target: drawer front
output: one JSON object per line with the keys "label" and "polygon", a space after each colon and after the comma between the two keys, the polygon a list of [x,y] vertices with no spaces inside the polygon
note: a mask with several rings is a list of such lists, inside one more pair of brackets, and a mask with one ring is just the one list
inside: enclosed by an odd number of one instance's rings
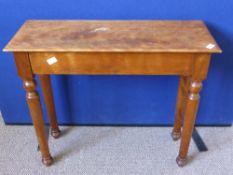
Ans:
{"label": "drawer front", "polygon": [[193,59],[193,55],[188,53],[179,53],[175,54],[163,53],[82,53],[70,52],[72,53],[58,52],[53,53],[51,52],[46,53],[44,52],[33,52],[29,53],[32,69],[35,74],[70,74],[105,75],[107,74],[118,75],[175,75],[179,74],[183,75],[187,75],[191,74]]}

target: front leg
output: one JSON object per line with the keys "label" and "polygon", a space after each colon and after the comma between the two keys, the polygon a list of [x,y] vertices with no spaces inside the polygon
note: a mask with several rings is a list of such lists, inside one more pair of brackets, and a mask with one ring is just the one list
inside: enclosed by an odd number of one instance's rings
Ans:
{"label": "front leg", "polygon": [[188,97],[186,103],[186,107],[184,117],[183,128],[181,142],[179,153],[178,157],[177,157],[176,161],[179,166],[183,166],[186,164],[187,160],[187,155],[190,142],[195,122],[197,110],[199,104],[200,96],[199,94],[202,88],[202,81],[207,78],[208,69],[210,61],[210,54],[194,54],[193,57],[192,74],[190,77],[191,82],[190,80],[188,87]]}
{"label": "front leg", "polygon": [[51,165],[53,160],[49,152],[49,149],[47,139],[45,132],[45,128],[44,124],[42,111],[41,108],[39,96],[36,90],[36,84],[34,80],[32,79],[30,80],[24,80],[24,87],[27,93],[26,92],[26,97],[30,112],[38,140],[42,154],[42,160],[43,164],[47,165]]}
{"label": "front leg", "polygon": [[53,159],[50,154],[49,149],[48,143],[45,131],[45,127],[43,119],[43,116],[38,93],[36,90],[36,84],[34,78],[34,76],[32,72],[30,63],[29,58],[27,53],[14,53],[15,61],[17,66],[17,70],[19,75],[22,79],[24,83],[24,88],[26,91],[26,97],[31,116],[32,120],[36,133],[42,155],[42,163],[46,165],[47,166],[52,164],[53,160]]}
{"label": "front leg", "polygon": [[192,81],[189,86],[189,93],[187,101],[183,128],[182,137],[179,154],[176,161],[179,166],[183,166],[185,165],[187,161],[186,159],[190,142],[195,122],[196,115],[199,103],[200,96],[199,93],[201,90],[202,86],[202,82],[198,81]]}

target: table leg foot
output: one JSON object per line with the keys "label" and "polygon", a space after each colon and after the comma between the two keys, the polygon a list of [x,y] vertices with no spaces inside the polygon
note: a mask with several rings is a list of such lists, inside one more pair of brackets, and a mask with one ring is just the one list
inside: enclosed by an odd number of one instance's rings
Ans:
{"label": "table leg foot", "polygon": [[180,139],[181,137],[181,132],[177,132],[173,130],[171,134],[173,140],[176,141]]}
{"label": "table leg foot", "polygon": [[51,129],[51,136],[56,139],[60,137],[61,136],[61,132],[60,129]]}
{"label": "table leg foot", "polygon": [[53,159],[50,155],[49,157],[42,157],[42,163],[46,166],[48,166],[52,165],[53,161]]}
{"label": "table leg foot", "polygon": [[179,167],[183,167],[187,164],[187,160],[185,157],[184,159],[179,157],[179,155],[176,159],[176,162]]}

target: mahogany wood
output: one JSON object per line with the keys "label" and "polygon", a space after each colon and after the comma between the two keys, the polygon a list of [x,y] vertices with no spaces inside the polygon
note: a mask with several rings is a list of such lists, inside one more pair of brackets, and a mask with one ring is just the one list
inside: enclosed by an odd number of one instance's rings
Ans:
{"label": "mahogany wood", "polygon": [[[59,135],[60,131],[57,124],[50,79],[48,74],[83,74],[94,75],[98,74],[137,75],[180,75],[180,80],[177,98],[176,112],[174,126],[172,134],[174,140],[178,139],[181,134],[181,143],[178,157],[176,158],[178,166],[184,166],[187,161],[187,155],[199,101],[202,82],[207,76],[210,59],[212,53],[221,53],[221,50],[202,21],[93,21],[57,20],[53,21],[31,20],[25,23],[4,49],[4,51],[14,52],[15,60],[19,76],[22,78],[27,95],[27,100],[33,122],[41,149],[43,164],[50,165],[52,161],[45,133],[42,112],[34,78],[34,74],[39,74],[40,79],[48,114],[52,129],[52,133],[55,137]],[[183,122],[183,131],[180,130]]]}
{"label": "mahogany wood", "polygon": [[51,165],[53,160],[49,152],[49,149],[46,136],[45,129],[40,101],[38,93],[36,90],[36,84],[34,78],[34,76],[31,69],[30,62],[29,58],[27,53],[21,53],[16,52],[14,55],[15,61],[17,68],[18,73],[24,83],[24,88],[26,91],[26,97],[29,108],[36,133],[42,155],[42,161],[46,166]]}
{"label": "mahogany wood", "polygon": [[[28,20],[24,24],[5,48],[6,51],[44,52],[112,52],[162,52],[169,53],[167,52],[190,53],[217,53],[221,51],[205,25],[202,21],[180,21],[174,20],[170,21],[160,20],[126,20],[120,21],[116,20],[112,21],[106,20],[92,20],[88,21],[82,20],[79,21],[75,20]],[[212,49],[208,49],[206,46],[210,44],[216,45]]]}
{"label": "mahogany wood", "polygon": [[[86,74],[90,75],[103,74],[108,75],[112,74],[125,75],[178,75],[190,75],[192,70],[193,54],[179,53],[175,54],[167,53],[127,53],[55,53],[51,52],[47,53],[42,53],[34,52],[29,54],[32,68],[33,72],[37,74]],[[48,60],[53,57],[56,57],[57,62],[53,64],[48,64]]]}
{"label": "mahogany wood", "polygon": [[39,75],[39,77],[43,93],[45,101],[46,108],[48,115],[51,127],[51,134],[54,138],[58,138],[59,137],[61,132],[58,126],[57,121],[55,107],[53,97],[52,89],[51,85],[50,76],[48,75]]}
{"label": "mahogany wood", "polygon": [[179,154],[176,160],[178,165],[182,167],[183,166],[187,163],[187,155],[190,142],[195,122],[196,115],[199,103],[200,96],[199,94],[201,90],[202,86],[202,81],[207,78],[208,69],[210,61],[210,55],[206,54],[207,55],[200,54],[202,55],[195,55],[195,57],[193,65],[193,71],[192,76],[190,76],[191,81],[189,82],[188,93],[188,97],[186,102],[186,106],[184,118],[184,122],[182,136]]}
{"label": "mahogany wood", "polygon": [[189,80],[187,76],[180,76],[178,91],[177,100],[176,108],[175,119],[174,125],[172,133],[172,136],[173,140],[178,140],[181,136],[181,127],[183,122],[183,118],[186,105],[186,99],[188,96],[188,80]]}

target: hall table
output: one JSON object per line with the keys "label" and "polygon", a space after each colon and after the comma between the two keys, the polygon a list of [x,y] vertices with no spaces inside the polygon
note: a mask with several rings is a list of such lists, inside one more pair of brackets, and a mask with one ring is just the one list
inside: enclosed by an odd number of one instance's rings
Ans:
{"label": "hall table", "polygon": [[57,122],[49,74],[70,74],[93,75],[176,75],[180,76],[176,108],[175,120],[172,135],[173,139],[178,140],[181,136],[181,141],[179,153],[176,161],[179,166],[184,166],[187,161],[187,157],[188,149],[195,121],[202,85],[202,81],[206,78],[212,53],[221,53],[221,50],[202,21],[188,21],[126,20],[124,21],[118,20],[33,20],[27,20],[4,49],[3,51],[9,52],[13,52],[18,74],[23,81],[27,101],[42,155],[42,162],[46,165],[51,165],[53,160],[49,150],[42,113],[39,96],[36,89],[36,83],[33,75],[38,74],[42,89],[51,127],[51,135],[55,138],[59,138],[60,132]]}

